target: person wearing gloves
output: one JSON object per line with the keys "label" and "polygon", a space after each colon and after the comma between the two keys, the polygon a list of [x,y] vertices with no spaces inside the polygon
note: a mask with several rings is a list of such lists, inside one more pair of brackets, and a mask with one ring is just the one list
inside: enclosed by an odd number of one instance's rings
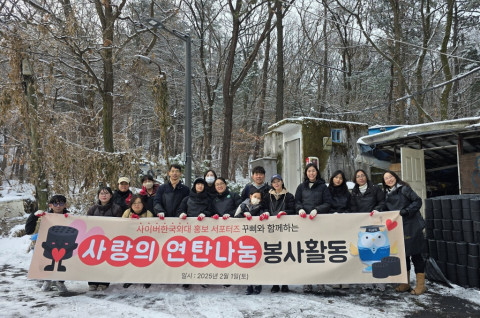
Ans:
{"label": "person wearing gloves", "polygon": [[122,213],[126,210],[127,210],[129,205],[132,194],[132,192],[129,188],[130,184],[130,179],[126,177],[120,177],[118,180],[118,189],[114,191],[112,201],[116,204],[121,207]]}
{"label": "person wearing gloves", "polygon": [[[205,217],[209,217],[212,215],[211,210],[211,199],[206,190],[207,185],[203,177],[195,179],[191,190],[188,196],[183,199],[178,209],[176,214],[179,218],[184,220],[188,217],[197,217],[197,221],[202,221]],[[190,287],[189,283],[181,285],[186,289]],[[201,286],[206,287],[206,284]]]}
{"label": "person wearing gloves", "polygon": [[[324,180],[320,176],[319,171],[315,164],[311,163],[306,166],[304,172],[304,182],[297,187],[295,195],[295,209],[299,216],[303,218],[309,217],[312,221],[318,213],[324,214],[329,213],[332,201],[329,189],[328,190]],[[310,293],[314,290],[312,285],[304,285],[303,289],[305,293]],[[319,292],[324,287],[319,286]]]}
{"label": "person wearing gloves", "polygon": [[[365,171],[361,169],[357,169],[354,174],[354,181],[355,185],[352,191],[350,199],[350,212],[372,212],[383,211],[383,207],[385,200],[385,195],[381,188],[371,182],[368,177]],[[376,289],[380,291],[385,291],[385,284],[363,284],[363,289],[367,290]]]}
{"label": "person wearing gloves", "polygon": [[[336,170],[331,176],[329,180],[328,191],[329,189],[332,199],[332,204],[330,209],[330,213],[344,213],[349,212],[350,198],[350,193],[346,182],[346,178],[344,172],[340,170]],[[346,284],[334,284],[331,288],[339,288],[348,289],[350,285]]]}
{"label": "person wearing gloves", "polygon": [[168,173],[169,181],[159,187],[156,193],[154,200],[154,216],[158,217],[162,220],[166,217],[175,217],[179,206],[184,198],[188,196],[190,191],[188,187],[184,185],[181,181],[181,167],[176,164],[172,164],[169,169]]}
{"label": "person wearing gloves", "polygon": [[188,197],[185,197],[182,201],[177,211],[177,216],[182,219],[186,219],[188,217],[196,217],[200,221],[207,217],[212,216],[211,209],[211,200],[206,190],[207,184],[203,178],[195,178],[191,191]]}
{"label": "person wearing gloves", "polygon": [[134,194],[131,198],[129,206],[129,208],[123,213],[122,218],[132,218],[134,219],[150,217],[154,217],[152,212],[151,211],[147,209],[146,205],[145,205],[143,197],[139,194]]}
{"label": "person wearing gloves", "polygon": [[[66,197],[62,195],[55,195],[51,197],[48,203],[48,208],[47,212],[38,210],[34,213],[30,214],[26,222],[25,229],[25,234],[32,235],[31,239],[32,241],[29,250],[34,248],[36,241],[41,220],[41,217],[48,213],[63,214],[67,217],[69,212],[66,208]],[[50,291],[52,287],[56,287],[59,292],[66,292],[68,291],[63,281],[55,281],[45,280],[42,285],[41,291],[45,292]]]}
{"label": "person wearing gloves", "polygon": [[213,197],[217,194],[215,186],[215,181],[217,178],[217,176],[214,170],[209,169],[209,170],[206,171],[204,175],[204,180],[205,180],[207,185],[206,187],[206,191],[209,195]]}
{"label": "person wearing gloves", "polygon": [[[269,212],[264,212],[261,202],[261,191],[253,186],[250,190],[249,198],[242,202],[238,208],[235,213],[235,218],[241,218],[245,217],[250,221],[253,216],[259,216],[260,221],[268,219]],[[252,285],[248,285],[245,294],[247,295],[256,294],[260,294],[262,290],[262,285],[258,285],[254,286]]]}
{"label": "person wearing gloves", "polygon": [[[279,218],[284,215],[295,215],[295,199],[293,195],[284,187],[284,183],[282,177],[278,174],[272,175],[271,181],[272,189],[270,189],[267,196],[265,200],[264,208],[270,216],[276,216]],[[285,292],[289,292],[289,289],[288,285],[282,285],[280,290],[280,285],[273,285],[271,291],[272,293],[276,293],[280,291]]]}
{"label": "person wearing gloves", "polygon": [[[421,255],[424,244],[423,229],[424,221],[420,213],[420,209],[422,205],[422,200],[406,182],[402,181],[398,175],[392,171],[386,171],[383,176],[383,187],[386,195],[385,202],[385,206],[384,210],[389,211],[400,210],[400,215],[402,216],[405,239],[405,251],[407,266],[407,276],[409,281],[411,265],[410,260],[414,264],[416,276],[416,287],[412,290],[409,283],[399,285],[394,289],[398,292],[409,292],[414,295],[420,295],[426,292],[425,281],[425,261]],[[411,233],[406,233],[411,229]]]}
{"label": "person wearing gloves", "polygon": [[[129,206],[129,209],[128,209],[123,213],[122,218],[138,219],[140,218],[153,217],[153,213],[149,211],[144,203],[143,197],[140,195],[134,194],[131,198]],[[127,288],[133,284],[130,283],[125,283],[122,287]],[[152,285],[150,284],[144,284],[144,288],[148,288]]]}
{"label": "person wearing gloves", "polygon": [[214,186],[215,184],[216,194],[212,200],[212,211],[213,215],[212,218],[217,219],[221,217],[225,220],[233,216],[237,208],[242,202],[241,198],[238,194],[234,192],[230,192],[227,186],[226,181],[223,177],[218,177],[215,181]]}
{"label": "person wearing gloves", "polygon": [[144,175],[141,180],[142,184],[142,188],[139,193],[142,197],[147,209],[153,213],[154,209],[153,210],[154,204],[154,198],[158,189],[160,185],[154,182],[153,176],[149,175]]}
{"label": "person wearing gloves", "polygon": [[[87,216],[117,217],[121,217],[123,213],[122,208],[113,202],[113,195],[112,191],[110,187],[101,186],[97,193],[97,204],[91,207],[87,212]],[[102,291],[109,287],[109,282],[88,282],[89,287],[89,291],[96,291],[94,290]]]}

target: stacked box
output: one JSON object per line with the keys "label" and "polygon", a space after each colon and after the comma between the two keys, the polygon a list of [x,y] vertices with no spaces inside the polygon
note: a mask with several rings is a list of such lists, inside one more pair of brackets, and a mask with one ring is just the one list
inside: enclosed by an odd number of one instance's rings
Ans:
{"label": "stacked box", "polygon": [[480,264],[479,260],[480,246],[480,195],[467,195],[444,196],[425,199],[425,207],[426,235],[428,242],[428,250],[431,257],[435,259],[439,267],[447,278],[453,283],[466,287],[480,288]]}

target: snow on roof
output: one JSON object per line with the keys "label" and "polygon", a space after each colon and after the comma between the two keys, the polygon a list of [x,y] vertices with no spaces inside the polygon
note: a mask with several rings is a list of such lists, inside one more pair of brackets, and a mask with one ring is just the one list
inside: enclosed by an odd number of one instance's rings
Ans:
{"label": "snow on roof", "polygon": [[294,118],[286,118],[269,126],[268,128],[269,132],[270,130],[287,123],[296,123],[300,124],[307,120],[309,121],[328,122],[345,124],[360,125],[368,126],[368,124],[364,123],[349,121],[344,121],[328,119],[311,117],[296,117]]}
{"label": "snow on roof", "polygon": [[424,134],[422,133],[444,132],[470,129],[474,130],[480,127],[480,117],[470,117],[464,118],[419,124],[415,125],[406,125],[387,131],[361,137],[357,140],[357,144],[362,144],[366,145],[410,136]]}

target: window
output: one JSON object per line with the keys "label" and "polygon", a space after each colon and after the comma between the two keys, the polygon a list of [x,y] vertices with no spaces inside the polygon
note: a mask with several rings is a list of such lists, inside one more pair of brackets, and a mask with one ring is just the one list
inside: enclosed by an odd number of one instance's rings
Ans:
{"label": "window", "polygon": [[337,143],[343,143],[344,141],[344,131],[341,129],[331,129],[331,134],[332,142]]}

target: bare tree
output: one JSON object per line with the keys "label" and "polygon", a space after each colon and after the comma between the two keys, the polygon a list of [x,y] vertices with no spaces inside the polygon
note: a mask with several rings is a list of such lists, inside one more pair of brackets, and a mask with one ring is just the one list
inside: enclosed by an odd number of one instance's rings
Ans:
{"label": "bare tree", "polygon": [[[222,145],[222,159],[221,174],[227,177],[230,158],[230,152],[232,135],[234,98],[236,93],[246,76],[253,63],[261,45],[266,38],[267,34],[271,32],[273,10],[268,6],[268,2],[261,2],[253,4],[240,0],[227,2],[230,10],[232,21],[231,41],[229,45],[228,54],[225,64],[223,84],[224,116],[224,121],[223,125],[224,135]],[[241,67],[236,67],[237,58],[236,53],[239,38],[244,27],[243,23],[255,13],[262,6],[266,7],[263,14],[264,23],[257,41],[253,47],[249,56],[243,63]],[[237,75],[234,74],[234,70],[238,71]]]}

